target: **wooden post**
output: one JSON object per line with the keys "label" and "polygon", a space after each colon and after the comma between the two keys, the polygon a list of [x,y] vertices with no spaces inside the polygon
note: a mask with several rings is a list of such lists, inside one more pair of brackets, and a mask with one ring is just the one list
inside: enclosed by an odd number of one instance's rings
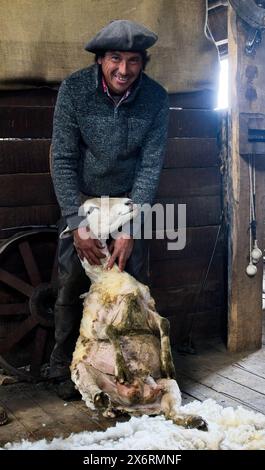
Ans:
{"label": "wooden post", "polygon": [[[228,183],[228,194],[229,242],[228,279],[228,349],[232,352],[260,348],[262,335],[262,286],[263,266],[262,258],[257,266],[259,272],[253,277],[247,277],[246,268],[249,262],[249,190],[248,157],[240,156],[240,139],[242,142],[242,129],[239,124],[240,113],[265,113],[265,39],[257,46],[255,55],[246,55],[245,48],[248,32],[247,27],[237,16],[234,10],[229,5],[228,16],[229,70],[230,80],[229,140]],[[264,245],[265,168],[265,155],[256,157],[256,182],[257,236],[260,248],[263,253]]]}

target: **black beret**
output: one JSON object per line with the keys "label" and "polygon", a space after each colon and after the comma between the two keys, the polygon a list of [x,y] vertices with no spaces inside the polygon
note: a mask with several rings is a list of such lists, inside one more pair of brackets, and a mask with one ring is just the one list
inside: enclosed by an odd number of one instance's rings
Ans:
{"label": "black beret", "polygon": [[135,51],[139,51],[144,50],[152,46],[157,41],[158,37],[156,34],[149,30],[144,26],[135,22],[127,20],[116,20],[111,22],[98,32],[95,37],[90,40],[85,47],[85,50],[95,53],[100,50]]}

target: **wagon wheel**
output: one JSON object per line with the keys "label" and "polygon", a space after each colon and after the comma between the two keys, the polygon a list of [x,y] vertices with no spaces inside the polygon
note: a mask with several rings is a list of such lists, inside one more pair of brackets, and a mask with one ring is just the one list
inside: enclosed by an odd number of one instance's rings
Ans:
{"label": "wagon wheel", "polygon": [[[57,231],[53,229],[38,229],[32,231],[20,233],[15,235],[0,245],[0,366],[10,373],[15,374],[24,380],[34,380],[40,373],[40,367],[47,354],[47,342],[52,343],[53,334],[52,329],[54,323],[53,316],[53,308],[56,297],[57,257]],[[30,365],[29,371],[21,371],[22,366]]]}

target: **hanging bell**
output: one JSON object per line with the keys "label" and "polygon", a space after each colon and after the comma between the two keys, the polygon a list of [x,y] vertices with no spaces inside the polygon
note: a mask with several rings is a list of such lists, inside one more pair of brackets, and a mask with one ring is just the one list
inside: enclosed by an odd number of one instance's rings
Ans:
{"label": "hanging bell", "polygon": [[251,277],[255,276],[255,275],[257,272],[257,268],[252,262],[252,260],[247,267],[246,270],[246,274]]}
{"label": "hanging bell", "polygon": [[254,245],[253,249],[251,253],[252,262],[255,264],[257,264],[261,258],[262,256],[262,252],[259,248],[257,244],[257,240],[254,240]]}

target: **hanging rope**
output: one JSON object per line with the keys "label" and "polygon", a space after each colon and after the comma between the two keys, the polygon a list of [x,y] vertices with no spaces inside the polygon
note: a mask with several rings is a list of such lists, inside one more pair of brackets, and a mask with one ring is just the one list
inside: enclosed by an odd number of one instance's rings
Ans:
{"label": "hanging rope", "polygon": [[255,155],[250,154],[248,160],[249,182],[249,263],[246,269],[247,276],[253,277],[257,272],[257,267],[255,266],[258,262],[262,256],[262,251],[258,248],[257,239],[257,232],[256,209],[256,183],[255,160]]}

